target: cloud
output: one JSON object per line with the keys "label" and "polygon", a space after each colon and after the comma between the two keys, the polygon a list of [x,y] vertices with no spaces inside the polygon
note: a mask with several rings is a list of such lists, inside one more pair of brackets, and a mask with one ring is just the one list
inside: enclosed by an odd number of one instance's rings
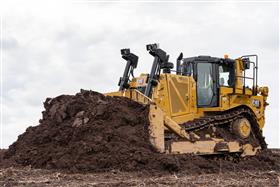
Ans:
{"label": "cloud", "polygon": [[56,2],[52,1],[43,3],[34,1],[18,4],[8,3],[2,9],[4,24],[3,40],[4,48],[3,81],[4,95],[4,117],[3,134],[4,148],[15,141],[19,134],[24,132],[26,127],[30,125],[37,125],[43,109],[42,104],[46,97],[54,97],[61,94],[74,94],[82,88],[106,92],[116,90],[119,78],[122,74],[125,63],[120,57],[120,49],[129,47],[140,57],[138,67],[134,73],[149,72],[153,58],[145,49],[145,45],[149,43],[160,43],[160,46],[170,54],[170,60],[174,62],[181,51],[186,56],[208,55],[215,56],[222,56],[226,53],[235,58],[245,54],[257,53],[260,59],[259,78],[260,85],[266,85],[270,87],[269,106],[266,113],[267,122],[264,131],[270,146],[280,146],[277,142],[278,135],[277,131],[279,118],[277,114],[279,109],[278,102],[279,90],[278,81],[274,81],[278,74],[278,65],[279,55],[278,51],[279,31],[278,9],[275,3],[169,3],[78,3]]}
{"label": "cloud", "polygon": [[3,44],[6,44],[2,46],[2,50],[12,50],[18,47],[18,42],[15,38],[11,37],[7,37],[3,38]]}

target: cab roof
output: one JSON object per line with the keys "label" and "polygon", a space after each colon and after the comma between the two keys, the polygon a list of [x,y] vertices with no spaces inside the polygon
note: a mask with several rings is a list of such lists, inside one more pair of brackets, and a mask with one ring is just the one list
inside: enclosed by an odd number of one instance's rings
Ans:
{"label": "cab roof", "polygon": [[194,57],[190,57],[181,59],[183,60],[183,63],[191,63],[204,62],[213,63],[224,64],[229,65],[234,64],[235,60],[234,59],[226,58],[222,58],[207,56],[198,56]]}

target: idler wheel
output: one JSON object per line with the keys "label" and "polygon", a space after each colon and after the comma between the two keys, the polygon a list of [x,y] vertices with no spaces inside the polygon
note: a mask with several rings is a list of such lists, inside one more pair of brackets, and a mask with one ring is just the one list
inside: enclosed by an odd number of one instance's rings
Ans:
{"label": "idler wheel", "polygon": [[244,139],[249,137],[251,132],[251,125],[249,121],[247,120],[249,119],[244,118],[240,118],[238,119],[234,121],[233,120],[232,127],[233,133],[234,133],[240,137]]}

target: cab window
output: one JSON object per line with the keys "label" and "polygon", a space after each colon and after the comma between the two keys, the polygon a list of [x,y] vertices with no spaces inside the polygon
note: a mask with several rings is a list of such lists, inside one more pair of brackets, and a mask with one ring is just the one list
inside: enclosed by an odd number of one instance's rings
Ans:
{"label": "cab window", "polygon": [[219,65],[219,86],[222,87],[222,86],[225,87],[232,87],[233,85],[234,80],[231,79],[233,79],[232,72],[230,68],[224,65]]}

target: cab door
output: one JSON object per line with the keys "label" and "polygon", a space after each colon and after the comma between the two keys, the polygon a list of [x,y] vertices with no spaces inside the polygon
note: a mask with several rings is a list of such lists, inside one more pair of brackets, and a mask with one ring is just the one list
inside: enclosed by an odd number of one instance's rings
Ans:
{"label": "cab door", "polygon": [[196,63],[195,64],[195,68],[196,76],[195,74],[196,79],[197,91],[197,106],[200,107],[217,107],[218,105],[218,98],[217,77],[217,64],[213,63],[210,63],[206,61],[200,61]]}

